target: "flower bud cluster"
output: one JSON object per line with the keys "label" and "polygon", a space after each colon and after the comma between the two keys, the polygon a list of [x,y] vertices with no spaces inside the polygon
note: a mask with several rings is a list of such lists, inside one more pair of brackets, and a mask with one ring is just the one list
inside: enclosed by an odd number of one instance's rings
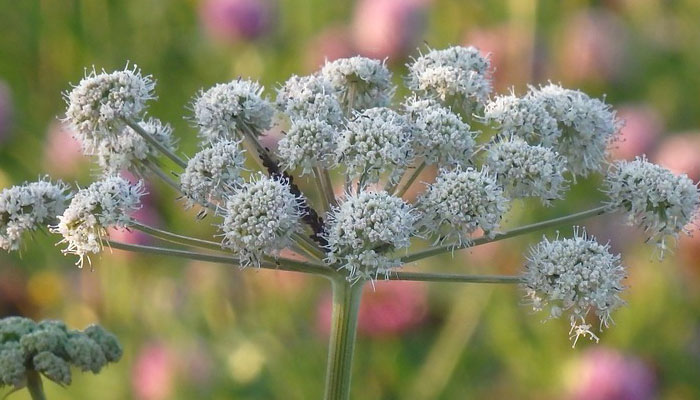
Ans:
{"label": "flower bud cluster", "polygon": [[317,74],[306,76],[293,76],[288,80],[284,84],[277,92],[276,104],[279,110],[287,114],[293,121],[298,120],[318,120],[323,121],[333,126],[339,126],[343,120],[343,112],[340,103],[330,82],[323,75]]}
{"label": "flower bud cluster", "polygon": [[64,323],[59,321],[42,321],[38,323],[24,317],[7,317],[0,320],[0,387],[5,386],[21,387],[26,380],[26,373],[31,370],[41,373],[44,377],[62,385],[70,385],[72,378],[70,366],[74,366],[84,372],[90,371],[96,374],[108,363],[116,362],[121,358],[123,351],[116,337],[98,325],[92,325],[82,331],[68,329]]}
{"label": "flower bud cluster", "polygon": [[224,140],[215,143],[201,150],[188,162],[184,172],[180,176],[180,182],[181,188],[187,199],[187,207],[191,207],[197,204],[207,204],[221,199],[243,183],[241,175],[245,161],[244,152],[240,147],[240,142]]}
{"label": "flower bud cluster", "polygon": [[[84,151],[86,155],[96,155],[98,164],[107,175],[117,174],[123,170],[134,170],[139,171],[143,168],[141,163],[157,158],[159,152],[140,135],[128,126],[123,128],[122,132],[115,137],[109,137],[100,141],[94,152]],[[147,120],[138,122],[139,127],[166,148],[172,151],[175,147],[170,125],[164,124],[158,119],[150,118]]]}
{"label": "flower bud cluster", "polygon": [[320,73],[328,80],[335,91],[344,109],[349,113],[353,110],[362,110],[375,107],[384,107],[389,105],[395,89],[391,81],[391,74],[382,61],[357,56],[350,58],[342,58],[325,64]]}

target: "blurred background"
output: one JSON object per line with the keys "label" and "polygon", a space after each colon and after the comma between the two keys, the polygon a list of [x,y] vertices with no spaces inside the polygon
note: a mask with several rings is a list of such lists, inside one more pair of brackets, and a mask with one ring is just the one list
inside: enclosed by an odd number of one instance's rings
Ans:
{"label": "blurred background", "polygon": [[[474,45],[492,56],[496,92],[524,92],[528,83],[558,82],[607,99],[626,122],[621,141],[610,151],[615,158],[628,159],[641,154],[697,181],[700,177],[700,3],[695,0],[538,1],[534,0],[369,0],[347,1],[305,0],[0,0],[0,187],[6,187],[47,173],[71,183],[88,184],[97,172],[56,118],[65,110],[61,93],[82,77],[86,67],[119,69],[132,62],[157,79],[157,99],[149,113],[173,124],[182,152],[192,155],[196,149],[196,133],[187,120],[191,97],[200,89],[241,76],[259,79],[271,93],[288,75],[312,73],[325,61],[357,54],[386,58],[399,84],[407,61],[425,46]],[[700,236],[681,239],[676,252],[660,263],[636,230],[621,227],[621,217],[587,220],[587,229],[621,253],[629,271],[626,307],[614,314],[616,325],[601,334],[601,344],[582,342],[571,350],[566,320],[543,323],[523,305],[517,287],[380,282],[363,300],[353,382],[353,398],[382,399],[700,399]],[[328,283],[297,274],[247,270],[160,257],[142,257],[115,251],[95,258],[94,271],[79,269],[53,245],[58,239],[39,234],[21,254],[0,254],[0,316],[19,314],[37,319],[61,318],[77,329],[97,321],[120,336],[126,356],[96,377],[76,373],[68,390],[47,382],[49,399],[314,399],[322,396],[330,307]],[[540,238],[539,234],[427,260],[416,268],[484,273],[518,273],[527,246]],[[153,184],[139,217],[151,224],[204,237],[214,232],[212,217],[195,226],[193,212],[184,212],[168,187]],[[578,182],[567,199],[547,209],[534,202],[517,202],[505,223],[509,227],[586,208],[603,199],[595,178]],[[148,244],[148,237],[118,232],[119,239]],[[9,398],[29,398],[24,392]]]}

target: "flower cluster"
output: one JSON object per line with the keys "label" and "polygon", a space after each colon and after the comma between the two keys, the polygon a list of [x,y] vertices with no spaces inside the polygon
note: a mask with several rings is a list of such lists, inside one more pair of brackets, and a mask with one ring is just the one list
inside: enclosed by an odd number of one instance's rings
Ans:
{"label": "flower cluster", "polygon": [[45,227],[55,222],[56,218],[64,211],[69,197],[68,187],[61,181],[54,183],[44,179],[11,187],[0,192],[0,248],[9,251],[19,250],[21,244],[22,236],[27,232],[31,232],[41,227]]}
{"label": "flower cluster", "polygon": [[650,163],[644,158],[638,158],[633,161],[619,161],[612,166],[605,179],[605,189],[610,199],[609,203],[611,207],[622,209],[628,213],[630,223],[641,226],[648,236],[648,240],[656,243],[662,252],[668,248],[666,241],[670,238],[675,240],[696,215],[700,202],[697,186],[685,175],[678,176],[663,167]]}
{"label": "flower cluster", "polygon": [[444,241],[450,239],[456,239],[458,245],[469,242],[471,234],[478,229],[483,230],[486,235],[494,235],[499,226],[501,219],[509,207],[509,201],[504,195],[503,189],[498,183],[495,176],[485,169],[480,171],[472,168],[465,169],[442,170],[436,179],[418,199],[417,207],[421,214],[421,227],[426,231],[438,237],[437,241]]}
{"label": "flower cluster", "polygon": [[600,329],[607,327],[612,320],[611,313],[624,304],[619,295],[624,288],[622,281],[627,275],[620,261],[620,256],[611,254],[608,245],[602,245],[593,238],[575,231],[574,237],[567,239],[559,239],[551,241],[545,238],[530,250],[524,273],[524,283],[527,298],[536,312],[548,308],[548,318],[559,318],[565,311],[570,314],[571,331],[575,346],[578,337],[588,335],[597,341],[597,337],[591,330],[592,326],[585,321],[591,309],[600,320]]}
{"label": "flower cluster", "polygon": [[63,250],[63,254],[74,254],[80,257],[77,264],[82,268],[85,256],[90,263],[89,253],[99,253],[102,249],[107,227],[126,228],[130,223],[130,213],[140,208],[140,198],[144,193],[143,185],[141,181],[134,185],[122,177],[112,176],[95,182],[86,188],[79,190],[75,195],[62,215],[58,217],[58,224],[52,227],[53,232],[60,234],[64,238],[58,243],[66,243],[67,247]]}
{"label": "flower cluster", "polygon": [[499,129],[503,137],[518,136],[530,143],[535,143],[550,147],[554,146],[561,135],[557,120],[548,112],[544,101],[539,97],[530,94],[523,97],[518,97],[512,93],[511,94],[498,96],[487,104],[484,111],[484,118],[487,123],[494,123]]}
{"label": "flower cluster", "polygon": [[350,195],[337,207],[333,209],[328,218],[325,235],[328,246],[328,262],[348,271],[348,279],[374,279],[383,275],[388,275],[391,269],[400,266],[400,262],[386,253],[409,246],[417,216],[412,207],[403,200],[384,192],[374,192],[364,191],[354,195]]}
{"label": "flower cluster", "polygon": [[206,141],[213,142],[224,139],[234,139],[240,137],[242,132],[249,132],[254,135],[259,135],[264,131],[270,128],[275,109],[266,99],[262,97],[263,87],[254,81],[238,79],[224,84],[218,84],[205,91],[201,91],[198,97],[193,102],[194,120],[199,129],[201,137]]}
{"label": "flower cluster", "polygon": [[339,100],[335,95],[333,86],[324,76],[318,74],[306,76],[293,76],[288,80],[284,84],[277,92],[276,104],[279,110],[287,114],[293,120],[319,120],[327,123],[333,126],[337,126],[341,124],[343,120],[343,112]]}
{"label": "flower cluster", "polygon": [[506,189],[507,194],[512,198],[527,197],[535,197],[540,199],[544,205],[549,205],[553,200],[562,198],[567,183],[562,174],[566,171],[566,160],[550,149],[539,145],[535,146],[530,145],[522,139],[514,136],[508,139],[495,142],[488,148],[485,163],[492,172],[496,174],[498,180]]}
{"label": "flower cluster", "polygon": [[240,186],[243,182],[241,174],[244,167],[245,159],[242,148],[240,149],[239,142],[223,140],[199,151],[188,162],[184,172],[180,176],[180,182],[181,188],[187,199],[187,206],[191,207],[197,204],[208,204],[218,199],[222,199],[225,194],[232,192],[235,187]]}
{"label": "flower cluster", "polygon": [[[96,155],[100,166],[108,176],[116,174],[123,170],[132,170],[141,171],[142,163],[157,158],[158,152],[142,136],[127,126],[116,136],[103,138],[92,152],[85,150],[86,155]],[[171,151],[175,148],[171,126],[153,118],[144,121],[138,122],[138,126],[155,140]]]}
{"label": "flower cluster", "polygon": [[290,170],[300,167],[302,170],[302,174],[311,173],[314,167],[320,166],[327,167],[331,165],[335,158],[336,142],[338,134],[337,130],[331,125],[325,121],[320,119],[301,119],[296,121],[293,120],[290,128],[286,134],[280,141],[278,145],[278,154],[282,165],[285,169]]}
{"label": "flower cluster", "polygon": [[292,236],[301,230],[300,221],[302,214],[300,207],[300,199],[290,191],[290,186],[288,181],[261,176],[255,180],[244,184],[226,199],[225,205],[219,212],[223,217],[223,221],[220,226],[223,238],[222,246],[236,251],[241,258],[242,265],[259,265],[264,256],[275,256],[281,250],[289,246],[292,242]]}
{"label": "flower cluster", "polygon": [[441,50],[432,50],[414,60],[414,62],[408,65],[409,72],[407,83],[409,89],[437,98],[444,102],[453,103],[457,106],[468,111],[478,109],[487,99],[491,91],[490,64],[488,59],[480,54],[479,50],[473,47],[465,47],[456,46]]}
{"label": "flower cluster", "polygon": [[391,82],[391,74],[382,61],[357,56],[357,57],[339,59],[331,62],[327,62],[321,70],[321,75],[327,79],[335,90],[345,110],[363,110],[368,108],[388,106],[394,93],[394,87]]}
{"label": "flower cluster", "polygon": [[30,319],[19,317],[7,317],[0,320],[0,386],[11,386],[19,388],[25,385],[27,371],[34,371],[61,385],[69,385],[72,379],[70,365],[74,366],[84,372],[90,371],[96,374],[108,363],[116,362],[121,358],[123,351],[116,337],[98,325],[92,325],[83,330],[69,330],[63,322],[47,320],[36,323]]}

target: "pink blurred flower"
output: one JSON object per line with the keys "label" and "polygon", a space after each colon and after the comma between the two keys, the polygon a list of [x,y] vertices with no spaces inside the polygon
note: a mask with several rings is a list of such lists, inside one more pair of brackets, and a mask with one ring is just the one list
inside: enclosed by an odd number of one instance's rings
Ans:
{"label": "pink blurred flower", "polygon": [[236,42],[242,40],[253,40],[265,34],[272,25],[272,4],[266,0],[204,0],[200,9],[200,17],[205,29],[213,38],[227,42]]}
{"label": "pink blurred flower", "polygon": [[10,88],[4,82],[0,81],[0,143],[6,140],[12,128],[13,106]]}
{"label": "pink blurred flower", "polygon": [[[125,229],[119,228],[111,227],[107,229],[110,239],[117,241],[131,244],[146,245],[150,244],[154,241],[150,236],[134,228]],[[157,226],[161,222],[156,209],[149,205],[144,205],[143,207],[136,211],[130,215],[137,221],[150,226]],[[133,253],[121,252],[119,254],[131,254]]]}
{"label": "pink blurred flower", "polygon": [[653,159],[654,162],[667,168],[676,174],[685,173],[694,181],[700,180],[700,132],[694,132],[674,135],[664,140],[659,147]]}
{"label": "pink blurred flower", "polygon": [[[395,281],[375,281],[374,286],[367,284],[363,290],[363,295],[358,318],[358,333],[370,337],[384,337],[401,334],[417,326],[424,321],[427,313],[427,286],[421,282]],[[317,325],[318,331],[325,335],[329,335],[332,306],[332,300],[330,294],[326,294],[322,299],[319,305],[317,317]]]}
{"label": "pink blurred flower", "polygon": [[586,11],[572,16],[569,20],[565,21],[560,50],[561,62],[560,66],[562,76],[568,81],[576,82],[586,80],[612,80],[621,74],[625,56],[626,40],[626,31],[624,25],[613,13],[601,10],[596,11]]}
{"label": "pink blurred flower", "polygon": [[381,59],[388,57],[396,57],[404,55],[413,50],[419,42],[424,29],[426,14],[426,3],[418,0],[359,0],[356,6],[352,26],[352,33],[355,45],[359,52],[366,56]]}
{"label": "pink blurred flower", "polygon": [[576,400],[644,400],[655,398],[656,378],[654,372],[648,365],[638,358],[624,355],[612,349],[596,348],[585,353],[576,363],[570,371],[569,399]]}
{"label": "pink blurred flower", "polygon": [[142,400],[163,400],[171,398],[173,388],[175,372],[174,367],[175,367],[174,358],[169,349],[160,344],[150,344],[140,350],[136,358],[132,371],[132,386],[135,398]]}
{"label": "pink blurred flower", "polygon": [[629,105],[618,108],[618,117],[624,121],[624,125],[620,132],[619,139],[611,144],[610,151],[614,159],[619,159],[632,160],[637,156],[649,153],[653,148],[657,140],[663,131],[663,124],[661,116],[653,109],[647,105]]}
{"label": "pink blurred flower", "polygon": [[78,174],[83,168],[88,159],[83,155],[80,143],[73,136],[68,127],[57,121],[52,121],[48,127],[47,136],[44,148],[44,166],[53,176],[64,177],[72,177]]}
{"label": "pink blurred flower", "polygon": [[339,26],[331,26],[320,33],[307,44],[307,49],[305,57],[307,70],[314,71],[323,66],[326,61],[333,61],[340,58],[350,57],[356,54],[351,41],[349,32],[345,27]]}

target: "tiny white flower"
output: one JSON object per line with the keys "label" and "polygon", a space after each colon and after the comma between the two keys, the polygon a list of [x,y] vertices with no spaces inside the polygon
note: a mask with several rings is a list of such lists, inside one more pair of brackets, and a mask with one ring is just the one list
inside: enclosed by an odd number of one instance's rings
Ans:
{"label": "tiny white flower", "polygon": [[617,161],[610,169],[605,179],[605,191],[610,199],[609,203],[612,207],[619,208],[627,212],[629,223],[642,227],[651,242],[655,242],[661,251],[661,256],[668,247],[667,242],[669,238],[675,240],[697,214],[700,201],[697,186],[685,175],[675,175],[670,171],[660,166],[650,163],[644,157],[638,158],[633,161]]}
{"label": "tiny white flower", "polygon": [[278,144],[278,152],[281,163],[284,168],[288,170],[294,169],[298,167],[302,168],[302,174],[311,173],[314,167],[318,166],[329,167],[333,161],[336,145],[336,139],[339,134],[336,129],[324,120],[318,119],[303,119],[294,121],[288,131]]}
{"label": "tiny white flower", "polygon": [[620,264],[620,255],[614,255],[609,252],[609,246],[600,244],[592,237],[587,237],[585,233],[579,234],[577,230],[572,238],[550,241],[545,238],[530,250],[524,273],[524,286],[526,290],[526,298],[537,312],[549,306],[548,319],[558,318],[565,312],[569,313],[572,337],[575,345],[579,337],[588,335],[597,341],[597,337],[591,330],[591,325],[586,323],[586,317],[591,310],[600,319],[600,330],[608,326],[612,320],[611,313],[625,303],[619,296],[624,288],[622,282],[626,277],[625,268]]}
{"label": "tiny white flower", "polygon": [[348,121],[346,129],[341,135],[336,152],[338,162],[347,168],[348,175],[352,178],[359,178],[363,184],[376,183],[381,173],[392,172],[392,179],[397,179],[402,171],[409,165],[413,158],[412,139],[412,130],[403,116],[388,108],[379,107],[368,109],[356,114],[352,120]]}
{"label": "tiny white flower", "polygon": [[335,91],[332,85],[325,77],[319,74],[299,77],[295,75],[286,81],[282,87],[278,89],[276,103],[278,108],[289,116],[292,121],[301,119],[305,120],[318,119],[336,127],[343,122],[343,112]]}
{"label": "tiny white flower", "polygon": [[24,233],[33,231],[43,226],[45,227],[54,222],[58,216],[65,210],[67,201],[70,197],[67,186],[62,181],[52,182],[44,179],[5,189],[0,194],[0,248],[9,251],[19,250]]}
{"label": "tiny white flower", "polygon": [[150,76],[143,76],[135,64],[132,69],[127,69],[110,73],[103,71],[99,73],[93,68],[72,90],[64,95],[68,106],[65,119],[84,148],[93,151],[102,139],[119,135],[125,126],[124,120],[140,121],[148,100],[154,99],[153,91],[155,84]]}
{"label": "tiny white flower", "polygon": [[481,55],[478,49],[471,47],[454,46],[443,50],[431,50],[408,64],[409,71],[406,84],[409,89],[423,93],[428,96],[437,98],[444,102],[452,103],[468,112],[478,108],[485,103],[492,89],[490,73],[490,62],[488,58]]}
{"label": "tiny white flower", "polygon": [[67,247],[61,252],[80,256],[76,264],[82,268],[85,257],[90,262],[89,253],[97,254],[103,249],[103,240],[107,235],[106,229],[110,227],[125,228],[129,226],[131,220],[130,214],[140,208],[140,199],[144,192],[143,183],[132,184],[124,178],[117,176],[111,176],[95,182],[86,188],[79,190],[61,216],[58,217],[58,224],[52,227],[52,232],[60,234],[64,238],[58,243],[66,243]]}
{"label": "tiny white flower", "polygon": [[554,145],[554,149],[567,159],[569,171],[578,176],[586,176],[592,172],[598,171],[603,167],[609,143],[614,139],[622,124],[616,117],[615,112],[601,100],[591,98],[582,92],[575,90],[565,89],[558,85],[549,84],[539,88],[531,88],[529,96],[534,97],[537,101],[544,102],[547,111],[558,121],[561,133]]}
{"label": "tiny white flower", "polygon": [[548,147],[554,146],[561,134],[557,121],[547,110],[545,101],[536,96],[528,95],[524,97],[517,97],[512,93],[508,95],[498,96],[487,104],[484,111],[484,117],[486,121],[495,123],[503,137],[515,136],[521,137],[531,144],[541,144]]}
{"label": "tiny white flower", "polygon": [[495,176],[485,169],[480,171],[470,168],[465,169],[442,170],[434,181],[418,199],[416,207],[422,214],[421,227],[428,232],[438,236],[438,241],[456,239],[458,245],[469,242],[472,233],[478,229],[482,229],[486,235],[494,235],[499,226],[501,219],[509,207],[508,199],[504,196],[503,189],[498,183]]}
{"label": "tiny white flower", "polygon": [[224,140],[215,143],[195,154],[188,162],[184,172],[179,176],[181,188],[187,199],[187,207],[191,207],[197,204],[205,204],[221,199],[243,183],[241,172],[244,168],[245,159],[244,152],[239,146],[239,142]]}
{"label": "tiny white flower", "polygon": [[219,210],[224,219],[219,227],[223,235],[222,247],[233,249],[241,257],[241,266],[258,265],[264,256],[277,256],[278,252],[291,244],[293,234],[302,232],[301,221],[301,199],[291,192],[289,182],[285,180],[268,178],[262,175],[252,181],[244,184],[226,199],[225,206]]}
{"label": "tiny white flower", "polygon": [[391,81],[391,74],[382,61],[357,56],[350,58],[342,58],[325,64],[320,73],[328,80],[338,95],[342,104],[347,111],[368,109],[368,108],[388,106],[394,93],[394,87]]}
{"label": "tiny white flower", "polygon": [[400,261],[387,254],[393,251],[408,247],[414,231],[414,226],[417,217],[410,205],[400,198],[390,195],[385,192],[370,192],[364,191],[357,194],[350,195],[337,207],[332,210],[328,217],[324,236],[328,243],[328,262],[348,271],[348,280],[365,279],[375,279],[382,275],[387,276],[391,269],[400,266]]}
{"label": "tiny white flower", "polygon": [[248,130],[257,135],[270,128],[275,109],[266,99],[262,97],[263,87],[257,82],[249,80],[238,79],[227,83],[218,84],[205,91],[201,91],[193,102],[194,116],[194,121],[199,128],[201,137],[210,142],[215,142],[219,140],[239,138],[243,130]]}
{"label": "tiny white flower", "polygon": [[513,198],[528,197],[538,197],[544,205],[550,205],[552,200],[563,198],[563,193],[567,188],[563,174],[566,170],[566,160],[551,149],[541,146],[532,146],[520,138],[516,136],[497,141],[488,147],[485,163],[496,176],[498,180],[505,188],[508,195]]}
{"label": "tiny white flower", "polygon": [[[158,156],[158,151],[141,136],[129,127],[124,127],[122,133],[114,137],[104,139],[99,141],[94,153],[97,157],[98,163],[107,175],[113,175],[118,173],[123,170],[134,170],[139,172],[143,169],[140,163]],[[166,148],[174,151],[174,140],[172,136],[172,128],[167,124],[162,124],[162,122],[153,118],[138,123],[140,127]],[[90,151],[85,153],[90,156]]]}
{"label": "tiny white flower", "polygon": [[416,149],[416,156],[423,156],[427,165],[436,164],[440,166],[460,166],[465,167],[469,165],[473,155],[475,143],[474,139],[475,133],[470,130],[470,126],[466,123],[456,114],[449,109],[430,99],[420,99],[416,97],[411,97],[404,104],[406,115],[412,125],[414,145]]}

